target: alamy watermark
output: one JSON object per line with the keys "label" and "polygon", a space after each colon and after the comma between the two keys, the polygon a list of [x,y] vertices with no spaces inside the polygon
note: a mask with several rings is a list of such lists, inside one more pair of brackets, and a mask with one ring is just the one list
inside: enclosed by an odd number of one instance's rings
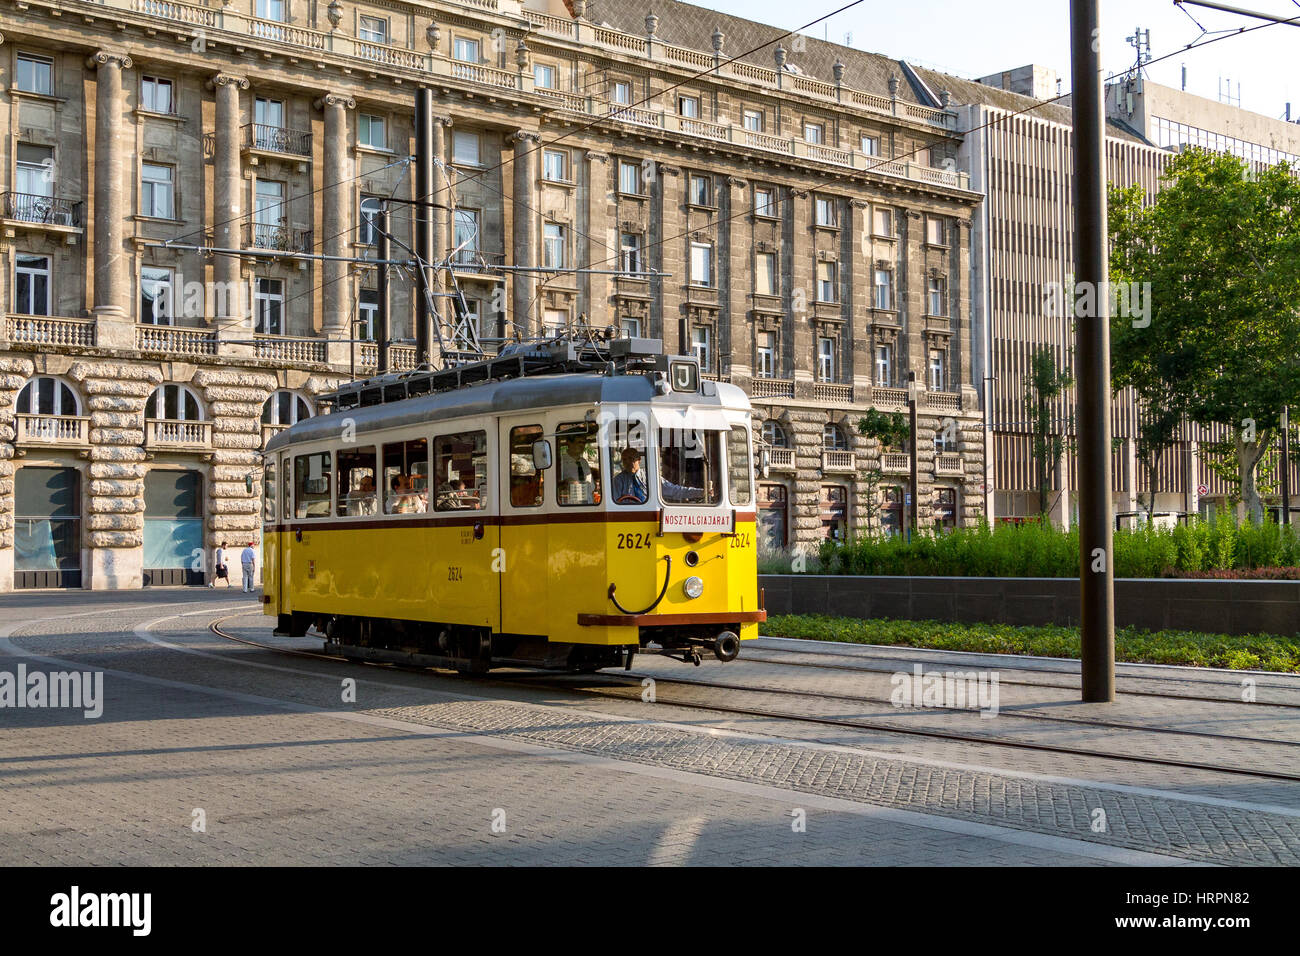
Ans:
{"label": "alamy watermark", "polygon": [[892,675],[890,700],[894,707],[932,707],[948,709],[967,709],[978,708],[982,718],[996,717],[999,709],[999,696],[998,673],[994,671],[969,671],[925,672],[921,664],[915,664],[911,673],[897,672]]}
{"label": "alamy watermark", "polygon": [[82,709],[85,719],[98,719],[103,714],[103,672],[58,671],[47,673],[39,671],[28,671],[25,664],[18,664],[16,672],[0,671],[0,708],[37,708]]}
{"label": "alamy watermark", "polygon": [[1134,328],[1147,328],[1151,321],[1151,282],[1110,282],[1097,284],[1069,279],[1066,283],[1050,282],[1044,284],[1043,299],[1044,314],[1049,317],[1099,318],[1103,302],[1109,305],[1109,316],[1130,319]]}

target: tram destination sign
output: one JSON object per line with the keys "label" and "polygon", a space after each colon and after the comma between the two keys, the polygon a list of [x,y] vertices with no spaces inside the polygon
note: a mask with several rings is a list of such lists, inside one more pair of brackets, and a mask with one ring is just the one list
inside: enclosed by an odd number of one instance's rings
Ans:
{"label": "tram destination sign", "polygon": [[665,507],[661,513],[660,527],[661,533],[674,532],[688,533],[697,532],[714,532],[728,534],[735,533],[735,513],[734,509],[718,510],[709,510],[698,508],[679,508]]}

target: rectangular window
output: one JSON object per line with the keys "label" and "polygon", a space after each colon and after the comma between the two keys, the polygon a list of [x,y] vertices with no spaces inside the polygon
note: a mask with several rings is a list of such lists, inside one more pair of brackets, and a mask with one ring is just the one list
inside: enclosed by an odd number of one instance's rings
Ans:
{"label": "rectangular window", "polygon": [[876,269],[875,273],[874,292],[875,290],[874,305],[876,309],[885,310],[892,310],[892,273],[886,269]]}
{"label": "rectangular window", "polygon": [[317,454],[299,455],[294,458],[296,518],[329,517],[331,509],[331,486],[332,452],[322,452]]}
{"label": "rectangular window", "polygon": [[374,445],[360,448],[337,451],[337,482],[336,515],[350,517],[372,516],[378,513],[376,462],[378,462]]}
{"label": "rectangular window", "polygon": [[569,312],[564,310],[547,309],[543,311],[542,320],[543,330],[546,335],[554,335],[569,327]]}
{"label": "rectangular window", "polygon": [[815,221],[818,226],[834,227],[838,225],[837,212],[837,204],[834,199],[818,196],[815,200]]}
{"label": "rectangular window", "polygon": [[642,168],[640,164],[620,160],[619,165],[619,192],[630,195],[642,195]]}
{"label": "rectangular window", "polygon": [[544,499],[544,486],[545,472],[536,469],[533,454],[534,441],[544,440],[543,429],[540,425],[515,426],[509,432],[509,465],[510,469],[509,490],[511,506],[517,508],[532,508],[542,506]]}
{"label": "rectangular window", "polygon": [[769,187],[755,187],[755,215],[762,217],[777,217],[775,190]]}
{"label": "rectangular window", "polygon": [[485,431],[479,430],[439,436],[434,439],[434,460],[433,477],[436,490],[435,511],[456,511],[483,510],[488,506],[490,485],[488,475],[487,437]]}
{"label": "rectangular window", "polygon": [[929,357],[929,388],[933,391],[946,391],[947,384],[946,371],[946,353],[941,350],[932,350]]}
{"label": "rectangular window", "polygon": [[875,385],[883,387],[891,387],[893,383],[893,370],[892,361],[893,349],[891,345],[881,344],[876,346],[875,355]]}
{"label": "rectangular window", "polygon": [[[52,198],[54,194],[54,152],[52,147],[21,143],[17,145],[15,180],[16,191],[26,197]],[[16,201],[15,217],[27,221],[46,221],[48,214],[46,207],[52,208],[52,204],[40,204],[25,200]]]}
{"label": "rectangular window", "polygon": [[678,95],[678,114],[683,117],[697,119],[700,117],[700,100],[697,96]]}
{"label": "rectangular window", "polygon": [[358,38],[364,42],[379,44],[386,44],[388,40],[388,22],[384,19],[364,15],[359,17]]}
{"label": "rectangular window", "polygon": [[370,245],[378,240],[377,223],[377,218],[383,207],[383,199],[379,197],[363,196],[360,201],[358,221],[358,241],[363,244]]}
{"label": "rectangular window", "polygon": [[708,287],[712,285],[712,273],[711,269],[712,255],[712,246],[705,243],[691,243],[690,252],[690,281],[693,285]]}
{"label": "rectangular window", "polygon": [[481,166],[480,149],[480,139],[477,133],[462,131],[455,131],[453,138],[453,162],[464,165]]}
{"label": "rectangular window", "polygon": [[275,465],[274,461],[268,461],[265,466],[263,480],[263,520],[267,522],[273,522],[276,518],[277,513],[275,496],[277,488],[276,480]]}
{"label": "rectangular window", "polygon": [[928,281],[927,289],[928,307],[928,315],[943,316],[947,314],[947,285],[946,278],[938,277],[930,277]]}
{"label": "rectangular window", "polygon": [[703,372],[712,370],[711,358],[712,354],[711,347],[711,329],[706,326],[694,326],[691,331],[691,348]]}
{"label": "rectangular window", "polygon": [[428,510],[428,444],[425,438],[383,445],[383,477],[381,491],[384,496],[384,514],[408,514],[423,513]]}
{"label": "rectangular window", "polygon": [[946,245],[945,224],[943,219],[936,217],[927,217],[926,225],[927,229],[926,238],[927,243],[934,245]]}
{"label": "rectangular window", "polygon": [[737,506],[752,504],[751,444],[748,431],[743,425],[733,425],[728,434],[727,448],[728,458],[728,485],[731,504]]}
{"label": "rectangular window", "polygon": [[171,219],[175,218],[173,184],[173,169],[169,166],[143,163],[141,175],[141,215],[154,218]]}
{"label": "rectangular window", "polygon": [[755,294],[774,296],[778,294],[777,273],[777,258],[776,253],[757,253],[755,260]]}
{"label": "rectangular window", "polygon": [[760,378],[772,378],[775,374],[775,332],[760,332],[756,337],[756,376]]}
{"label": "rectangular window", "polygon": [[561,269],[566,268],[566,252],[565,229],[563,225],[552,223],[545,223],[543,227],[543,267],[551,269]]}
{"label": "rectangular window", "polygon": [[835,339],[828,337],[820,337],[818,341],[817,368],[818,382],[834,382],[836,378],[836,358]]}
{"label": "rectangular window", "polygon": [[[284,102],[261,97],[255,98],[254,123],[259,126],[270,127],[277,130],[284,126]],[[267,148],[273,148],[278,139],[269,140],[269,145],[263,144],[255,144]]]}
{"label": "rectangular window", "polygon": [[362,288],[359,294],[357,309],[358,320],[355,332],[356,337],[365,341],[374,341],[376,324],[378,317],[379,293],[377,289]]}
{"label": "rectangular window", "polygon": [[16,84],[18,90],[37,94],[52,95],[52,78],[53,60],[31,54],[17,53]]}
{"label": "rectangular window", "polygon": [[19,253],[16,258],[15,273],[15,291],[13,307],[15,312],[20,314],[46,316],[50,315],[50,261],[49,257],[24,254]]}
{"label": "rectangular window", "polygon": [[805,122],[803,126],[804,141],[809,144],[818,145],[822,145],[825,140],[825,130],[823,124]]}
{"label": "rectangular window", "polygon": [[461,37],[455,37],[453,41],[453,58],[457,61],[476,64],[480,62],[480,42],[476,39]]}
{"label": "rectangular window", "polygon": [[563,150],[554,150],[548,149],[543,151],[543,174],[545,179],[549,181],[566,182],[570,179],[568,169],[569,154]]}
{"label": "rectangular window", "polygon": [[892,209],[883,207],[875,207],[873,211],[873,231],[876,236],[885,237],[893,237],[893,213]]}
{"label": "rectangular window", "polygon": [[598,504],[601,500],[601,485],[599,445],[598,439],[599,425],[593,422],[561,423],[556,432],[558,455],[556,478],[556,503],[561,506],[577,506]]}
{"label": "rectangular window", "polygon": [[743,112],[743,126],[746,131],[763,133],[764,127],[764,115],[762,111],[746,109]]}
{"label": "rectangular window", "polygon": [[375,149],[386,150],[386,122],[383,117],[370,114],[358,114],[358,144]]}
{"label": "rectangular window", "polygon": [[553,65],[537,63],[534,66],[534,84],[536,88],[547,89],[556,89],[556,83],[557,73],[556,69]]}
{"label": "rectangular window", "polygon": [[623,232],[620,239],[620,269],[626,274],[638,274],[643,272],[641,235],[634,233]]}
{"label": "rectangular window", "polygon": [[613,103],[620,105],[630,105],[632,102],[632,87],[630,82],[624,81],[614,81],[611,93]]}
{"label": "rectangular window", "polygon": [[480,213],[478,209],[464,208],[456,208],[454,215],[454,228],[453,241],[456,251],[456,261],[461,264],[477,264],[480,245]]}
{"label": "rectangular window", "polygon": [[691,204],[699,206],[712,206],[712,185],[710,177],[696,174],[691,174],[689,178],[689,200]]}
{"label": "rectangular window", "polygon": [[684,428],[664,428],[659,430],[659,472],[661,496],[664,504],[718,504],[721,499],[721,477],[720,432]]}
{"label": "rectangular window", "polygon": [[619,321],[621,330],[626,337],[640,337],[642,333],[642,324],[640,318],[633,316],[625,316],[621,317]]}
{"label": "rectangular window", "polygon": [[879,136],[861,135],[861,150],[864,155],[874,157],[880,155],[880,141]]}
{"label": "rectangular window", "polygon": [[837,275],[837,262],[817,262],[817,301],[827,303],[833,303],[838,301]]}
{"label": "rectangular window", "polygon": [[173,94],[173,84],[171,80],[148,76],[142,76],[141,89],[140,108],[145,111],[162,114],[171,115],[175,113],[175,106]]}
{"label": "rectangular window", "polygon": [[260,19],[285,22],[285,0],[256,0],[255,7],[255,16]]}
{"label": "rectangular window", "polygon": [[255,331],[260,334],[283,335],[283,309],[284,303],[283,280],[258,277],[256,281],[254,297]]}
{"label": "rectangular window", "polygon": [[170,325],[174,323],[173,292],[173,281],[171,269],[146,266],[141,269],[141,302],[138,320],[141,324]]}

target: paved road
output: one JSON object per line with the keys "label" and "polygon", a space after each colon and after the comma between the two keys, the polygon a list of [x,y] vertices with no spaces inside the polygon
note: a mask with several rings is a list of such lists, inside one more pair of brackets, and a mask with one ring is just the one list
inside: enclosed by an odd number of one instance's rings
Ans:
{"label": "paved road", "polygon": [[[879,733],[818,735],[777,721],[725,719],[663,705],[593,700],[550,689],[289,657],[224,641],[206,629],[209,621],[229,617],[234,631],[265,641],[270,629],[244,594],[163,590],[128,594],[28,594],[0,599],[0,672],[103,671],[103,715],[93,720],[71,709],[0,709],[0,865],[80,863],[208,864],[914,864],[1153,864],[1226,860],[1276,863],[1300,818],[1281,805],[1261,810],[1241,781],[1235,794],[1211,780],[1174,793],[1172,774],[1147,774],[1137,785],[1115,780],[1115,766],[1086,761],[1040,773],[994,748],[959,748]],[[1097,808],[1108,808],[1110,828],[1093,832]]]}

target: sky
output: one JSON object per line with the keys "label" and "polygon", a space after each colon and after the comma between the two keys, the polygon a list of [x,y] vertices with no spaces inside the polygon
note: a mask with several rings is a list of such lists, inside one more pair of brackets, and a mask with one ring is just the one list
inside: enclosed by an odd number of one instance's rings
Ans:
{"label": "sky", "polygon": [[[1069,0],[864,0],[856,6],[803,31],[810,35],[840,43],[851,33],[849,45],[971,79],[1035,62],[1056,70],[1062,80],[1062,92],[1069,92]],[[1180,88],[1182,64],[1187,66],[1187,91],[1224,102],[1229,79],[1234,104],[1240,87],[1241,107],[1279,118],[1290,100],[1293,120],[1300,116],[1300,25],[1271,25],[1244,35],[1231,36],[1199,49],[1180,51],[1202,34],[1192,17],[1210,32],[1260,25],[1266,22],[1189,4],[1181,9],[1170,0],[1101,0],[1102,60],[1106,75],[1123,71],[1134,63],[1137,52],[1125,41],[1139,28],[1149,31],[1152,58],[1174,55],[1148,68],[1148,75],[1155,83]],[[791,11],[788,0],[690,0],[698,5],[793,30],[851,2],[847,0],[816,0]],[[1230,6],[1288,17],[1300,17],[1300,0],[1224,0]]]}

